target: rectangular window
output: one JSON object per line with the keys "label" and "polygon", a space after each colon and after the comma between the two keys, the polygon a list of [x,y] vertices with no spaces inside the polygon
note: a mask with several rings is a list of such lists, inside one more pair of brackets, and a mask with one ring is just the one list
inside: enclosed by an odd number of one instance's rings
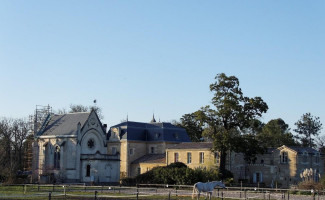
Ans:
{"label": "rectangular window", "polygon": [[199,160],[202,165],[204,162],[204,152],[200,152],[199,156],[200,154]]}
{"label": "rectangular window", "polygon": [[150,149],[150,153],[153,154],[155,154],[155,147],[151,147]]}
{"label": "rectangular window", "polygon": [[219,161],[219,153],[217,152],[215,152],[215,163],[217,163],[218,165]]}
{"label": "rectangular window", "polygon": [[129,154],[132,155],[134,154],[134,149],[132,148],[130,149],[129,150]]}
{"label": "rectangular window", "polygon": [[113,155],[115,155],[117,151],[116,147],[112,147],[111,150]]}
{"label": "rectangular window", "polygon": [[192,155],[189,151],[187,154],[187,163],[190,164],[192,159]]}
{"label": "rectangular window", "polygon": [[140,175],[141,173],[141,168],[139,166],[137,169],[137,175]]}
{"label": "rectangular window", "polygon": [[174,162],[178,162],[179,160],[179,154],[178,153],[174,153]]}

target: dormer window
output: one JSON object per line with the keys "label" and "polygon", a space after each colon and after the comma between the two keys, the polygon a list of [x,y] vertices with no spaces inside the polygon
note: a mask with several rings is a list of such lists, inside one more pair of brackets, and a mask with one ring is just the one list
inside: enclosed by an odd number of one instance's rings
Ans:
{"label": "dormer window", "polygon": [[155,133],[155,137],[157,140],[160,136],[160,133]]}
{"label": "dormer window", "polygon": [[280,162],[283,163],[288,163],[288,153],[284,151],[283,151],[280,156]]}
{"label": "dormer window", "polygon": [[117,148],[116,147],[112,147],[111,150],[111,151],[114,156],[117,152]]}
{"label": "dormer window", "polygon": [[305,150],[303,153],[303,163],[307,163],[308,161],[308,154]]}

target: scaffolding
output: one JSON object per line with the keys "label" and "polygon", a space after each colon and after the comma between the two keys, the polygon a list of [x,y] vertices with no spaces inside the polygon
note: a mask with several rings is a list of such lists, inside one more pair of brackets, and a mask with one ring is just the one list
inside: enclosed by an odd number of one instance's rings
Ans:
{"label": "scaffolding", "polygon": [[27,151],[25,161],[26,163],[24,167],[24,170],[28,171],[32,171],[33,175],[32,177],[33,181],[37,181],[38,177],[38,172],[39,162],[38,158],[39,154],[38,149],[39,148],[36,140],[37,136],[37,135],[41,130],[42,127],[44,123],[47,123],[50,119],[51,114],[53,114],[52,109],[53,108],[48,105],[46,106],[36,105],[36,110],[35,108],[34,114],[29,116],[29,130],[32,136],[29,141],[26,148]]}
{"label": "scaffolding", "polygon": [[52,107],[48,106],[50,105],[44,106],[40,105],[36,105],[36,109],[35,110],[34,115],[30,115],[29,118],[30,127],[30,131],[32,131],[34,136],[39,132],[42,127],[42,125],[45,121],[49,119],[50,115],[51,113],[52,115]]}

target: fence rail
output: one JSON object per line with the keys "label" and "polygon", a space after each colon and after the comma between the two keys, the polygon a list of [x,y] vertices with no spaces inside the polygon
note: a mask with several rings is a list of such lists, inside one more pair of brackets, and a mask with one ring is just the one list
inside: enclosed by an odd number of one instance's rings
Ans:
{"label": "fence rail", "polygon": [[[153,196],[160,196],[164,199],[188,199],[192,196],[193,186],[187,185],[176,185],[154,184],[140,184],[135,187],[109,186],[91,186],[76,184],[45,185],[37,184],[26,184],[22,185],[0,185],[0,199],[19,199],[29,198],[50,199],[54,197],[59,197],[63,199],[68,199],[71,197],[82,199],[108,199],[112,198],[117,199],[149,199]],[[298,190],[262,188],[248,187],[229,187],[225,189],[215,189],[213,193],[213,199],[241,199],[245,200],[249,199],[278,200],[325,200],[324,191]]]}

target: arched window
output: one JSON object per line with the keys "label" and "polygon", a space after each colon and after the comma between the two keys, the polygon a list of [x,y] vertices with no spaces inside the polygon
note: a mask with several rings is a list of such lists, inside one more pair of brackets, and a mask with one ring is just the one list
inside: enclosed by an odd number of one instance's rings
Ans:
{"label": "arched window", "polygon": [[56,146],[54,154],[54,169],[60,169],[60,150],[59,146]]}
{"label": "arched window", "polygon": [[89,177],[90,175],[90,171],[91,167],[89,163],[86,167],[86,177]]}

